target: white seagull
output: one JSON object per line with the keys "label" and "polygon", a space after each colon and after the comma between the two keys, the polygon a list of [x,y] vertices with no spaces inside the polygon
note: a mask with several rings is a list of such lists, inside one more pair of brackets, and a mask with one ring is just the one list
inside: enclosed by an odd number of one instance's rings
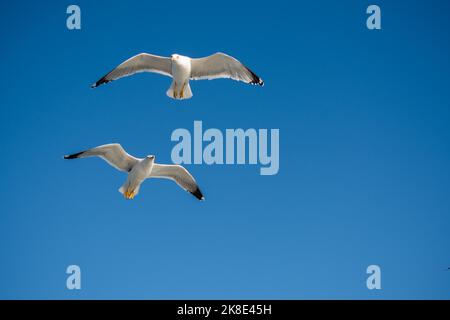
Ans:
{"label": "white seagull", "polygon": [[144,53],[140,53],[123,62],[118,66],[95,83],[90,87],[94,88],[117,79],[142,72],[153,72],[168,76],[173,78],[172,84],[166,93],[170,97],[176,99],[190,99],[193,95],[189,83],[190,79],[195,80],[225,78],[229,78],[251,84],[263,86],[264,81],[248,68],[236,59],[223,53],[216,53],[207,57],[195,59],[185,56],[174,54],[170,57],[165,57]]}
{"label": "white seagull", "polygon": [[117,169],[129,173],[126,182],[120,187],[119,192],[123,194],[126,199],[133,199],[139,192],[140,187],[143,181],[148,178],[161,178],[170,179],[174,181],[181,187],[195,196],[198,200],[205,200],[195,180],[189,172],[183,167],[179,165],[162,165],[154,162],[155,156],[151,155],[142,159],[136,158],[130,155],[124,150],[120,144],[114,143],[99,146],[88,150],[73,154],[64,156],[64,159],[71,159],[97,156],[103,159]]}

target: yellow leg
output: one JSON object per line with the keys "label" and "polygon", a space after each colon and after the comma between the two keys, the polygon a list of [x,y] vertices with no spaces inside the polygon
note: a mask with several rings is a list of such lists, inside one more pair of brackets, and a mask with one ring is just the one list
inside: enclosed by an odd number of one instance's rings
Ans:
{"label": "yellow leg", "polygon": [[184,83],[181,89],[180,96],[180,98],[183,98],[184,96],[184,91],[186,84],[187,83]]}
{"label": "yellow leg", "polygon": [[177,98],[177,93],[176,89],[177,85],[176,87],[176,83],[175,81],[173,88],[173,92],[174,98]]}
{"label": "yellow leg", "polygon": [[128,191],[128,190],[124,192],[124,197],[127,199],[133,199],[135,196],[135,192],[133,191]]}

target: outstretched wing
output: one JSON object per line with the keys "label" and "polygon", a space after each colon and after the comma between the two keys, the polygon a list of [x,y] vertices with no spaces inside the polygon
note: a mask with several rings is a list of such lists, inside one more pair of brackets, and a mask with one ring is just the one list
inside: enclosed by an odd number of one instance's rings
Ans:
{"label": "outstretched wing", "polygon": [[241,81],[252,84],[263,86],[264,84],[263,80],[260,78],[252,71],[236,59],[223,53],[216,53],[207,57],[195,59],[191,59],[191,78],[195,80],[201,79],[205,79],[230,78],[234,80]]}
{"label": "outstretched wing", "polygon": [[142,53],[134,56],[122,63],[91,86],[93,88],[120,78],[135,74],[141,72],[152,72],[162,74],[167,76],[171,76],[171,60],[170,58],[144,53]]}
{"label": "outstretched wing", "polygon": [[154,164],[149,178],[161,178],[170,179],[174,181],[181,187],[195,196],[198,200],[204,200],[204,197],[192,175],[183,167],[179,165],[166,165]]}
{"label": "outstretched wing", "polygon": [[108,144],[100,146],[74,154],[64,156],[64,159],[69,159],[82,158],[96,156],[102,158],[112,166],[121,171],[128,172],[132,169],[135,164],[140,160],[130,155],[124,150],[120,144],[115,143],[113,144]]}

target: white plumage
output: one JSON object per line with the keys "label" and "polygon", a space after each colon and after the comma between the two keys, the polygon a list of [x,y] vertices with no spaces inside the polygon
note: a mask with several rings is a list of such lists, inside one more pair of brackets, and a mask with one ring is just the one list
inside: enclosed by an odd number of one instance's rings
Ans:
{"label": "white plumage", "polygon": [[174,181],[181,187],[195,196],[198,200],[205,200],[195,180],[189,172],[183,167],[179,165],[162,165],[154,162],[156,156],[148,156],[142,159],[131,156],[124,150],[120,144],[115,143],[100,146],[84,151],[69,155],[63,157],[66,159],[82,158],[96,156],[103,159],[118,170],[128,173],[128,177],[124,184],[120,187],[119,191],[128,199],[133,199],[139,192],[140,186],[145,179],[152,178],[159,178],[170,179]]}
{"label": "white plumage", "polygon": [[175,99],[187,99],[192,97],[192,92],[189,84],[189,80],[195,80],[225,78],[229,78],[251,84],[263,86],[265,82],[252,71],[236,59],[223,53],[217,53],[207,57],[195,59],[185,56],[174,54],[170,57],[163,57],[146,53],[141,53],[125,61],[92,85],[93,88],[120,78],[142,72],[153,72],[172,77],[173,81],[167,92],[168,96]]}

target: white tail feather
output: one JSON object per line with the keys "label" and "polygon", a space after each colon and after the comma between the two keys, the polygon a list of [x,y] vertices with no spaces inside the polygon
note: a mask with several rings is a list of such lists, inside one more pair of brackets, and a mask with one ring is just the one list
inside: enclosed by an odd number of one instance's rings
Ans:
{"label": "white tail feather", "polygon": [[174,95],[174,86],[175,82],[173,80],[172,83],[170,87],[167,91],[166,93],[168,97],[169,96],[171,98],[172,98],[176,99]]}
{"label": "white tail feather", "polygon": [[190,86],[189,82],[187,82],[184,88],[183,95],[183,97],[181,97],[181,86],[179,85],[176,86],[176,93],[174,89],[175,85],[175,81],[172,81],[171,87],[167,90],[166,95],[174,99],[178,99],[180,100],[184,99],[188,99],[192,97],[193,95]]}
{"label": "white tail feather", "polygon": [[189,99],[192,98],[193,95],[191,89],[189,82],[188,81],[184,89],[184,94],[183,98],[185,99]]}

